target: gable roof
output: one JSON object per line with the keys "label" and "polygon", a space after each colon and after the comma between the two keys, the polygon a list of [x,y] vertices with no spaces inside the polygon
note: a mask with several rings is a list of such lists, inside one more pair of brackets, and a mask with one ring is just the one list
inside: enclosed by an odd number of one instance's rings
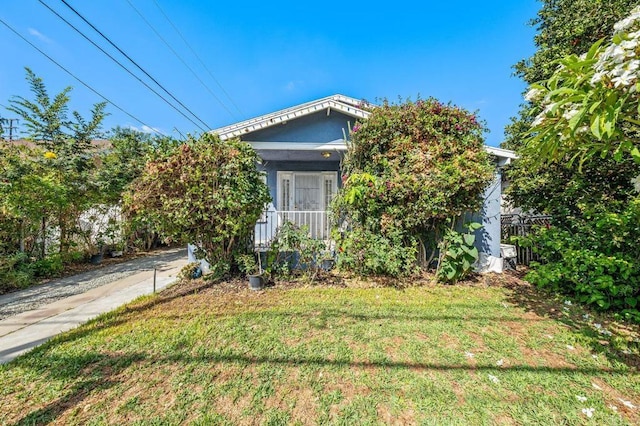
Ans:
{"label": "gable roof", "polygon": [[244,134],[263,129],[283,123],[287,122],[288,120],[297,118],[324,110],[335,110],[356,118],[368,118],[370,113],[361,107],[370,105],[364,101],[357,100],[340,94],[330,96],[271,113],[240,122],[227,126],[212,130],[211,133],[216,133],[223,140],[241,136]]}

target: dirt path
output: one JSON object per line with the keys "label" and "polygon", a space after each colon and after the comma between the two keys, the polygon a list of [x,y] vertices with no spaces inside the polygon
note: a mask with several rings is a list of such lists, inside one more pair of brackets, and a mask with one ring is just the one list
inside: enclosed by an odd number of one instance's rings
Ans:
{"label": "dirt path", "polygon": [[152,270],[162,265],[187,256],[186,248],[174,248],[153,252],[148,256],[133,259],[120,263],[105,266],[101,268],[54,280],[22,290],[0,296],[0,320],[31,310],[36,309],[61,299],[79,294],[140,272]]}

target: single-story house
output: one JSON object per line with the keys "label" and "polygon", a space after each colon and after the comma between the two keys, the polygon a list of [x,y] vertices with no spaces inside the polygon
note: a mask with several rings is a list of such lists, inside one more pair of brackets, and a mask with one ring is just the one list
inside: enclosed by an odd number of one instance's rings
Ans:
{"label": "single-story house", "polygon": [[[262,160],[261,168],[266,172],[266,182],[270,190],[273,202],[256,226],[256,247],[264,247],[268,244],[278,225],[285,220],[308,226],[313,237],[329,239],[329,223],[326,212],[331,200],[341,185],[340,163],[346,151],[350,130],[357,120],[366,120],[370,114],[363,106],[363,102],[349,97],[337,94],[213,130],[222,140],[238,138],[252,145]],[[502,271],[500,244],[500,208],[502,189],[501,168],[515,158],[514,152],[486,146],[486,150],[493,155],[496,167],[495,178],[486,190],[481,217],[484,228],[478,235],[478,247],[482,255],[483,269]]]}

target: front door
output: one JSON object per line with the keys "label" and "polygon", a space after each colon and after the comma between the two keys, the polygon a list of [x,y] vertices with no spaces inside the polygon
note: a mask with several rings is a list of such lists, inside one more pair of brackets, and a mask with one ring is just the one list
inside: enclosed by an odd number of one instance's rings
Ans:
{"label": "front door", "polygon": [[278,206],[284,220],[290,221],[300,226],[307,226],[313,237],[327,239],[329,232],[326,211],[337,189],[337,172],[278,172],[278,186],[277,190]]}

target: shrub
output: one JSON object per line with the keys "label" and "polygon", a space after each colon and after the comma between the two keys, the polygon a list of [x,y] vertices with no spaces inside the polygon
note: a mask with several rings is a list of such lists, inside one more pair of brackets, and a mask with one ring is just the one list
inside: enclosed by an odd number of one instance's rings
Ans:
{"label": "shrub", "polygon": [[313,281],[321,271],[322,267],[322,260],[329,257],[330,253],[327,249],[324,241],[317,239],[311,237],[307,226],[300,227],[291,222],[287,221],[279,228],[275,237],[267,254],[267,272],[274,275],[288,276],[294,271],[299,271],[304,277]]}
{"label": "shrub", "polygon": [[337,267],[352,271],[363,276],[378,275],[383,275],[395,277],[410,275],[418,270],[416,261],[418,243],[415,238],[405,236],[397,230],[386,236],[372,232],[360,226],[356,226],[353,230],[347,233],[341,242],[338,250]]}
{"label": "shrub", "polygon": [[588,215],[588,220],[571,231],[557,227],[539,229],[528,241],[542,257],[544,263],[532,265],[532,270],[527,274],[527,279],[536,285],[573,296],[581,302],[592,305],[597,309],[619,312],[624,318],[640,321],[640,247],[637,243],[640,236],[640,198],[635,198],[621,213],[601,212]]}
{"label": "shrub", "polygon": [[16,253],[16,254],[0,257],[0,294],[6,293],[17,289],[24,288],[32,284],[34,280],[34,269],[27,255],[23,253]]}
{"label": "shrub", "polygon": [[348,218],[359,238],[348,236],[343,245],[341,266],[368,274],[403,275],[416,270],[414,265],[418,252],[417,247],[422,246],[420,263],[425,267],[436,252],[447,225],[452,219],[470,211],[475,211],[482,205],[482,193],[493,175],[493,166],[483,146],[483,126],[474,115],[456,106],[444,104],[434,99],[427,99],[393,105],[385,101],[382,106],[373,108],[367,120],[354,126],[351,133],[351,140],[343,164],[343,186],[334,203],[334,218]]}
{"label": "shrub", "polygon": [[191,138],[173,153],[149,162],[140,176],[132,184],[125,197],[124,211],[137,222],[159,232],[175,242],[194,244],[197,248],[196,255],[209,262],[213,276],[221,276],[228,273],[235,253],[244,249],[256,222],[270,199],[268,189],[256,167],[259,158],[250,145],[236,140],[222,141],[215,135],[205,134],[198,139]]}

